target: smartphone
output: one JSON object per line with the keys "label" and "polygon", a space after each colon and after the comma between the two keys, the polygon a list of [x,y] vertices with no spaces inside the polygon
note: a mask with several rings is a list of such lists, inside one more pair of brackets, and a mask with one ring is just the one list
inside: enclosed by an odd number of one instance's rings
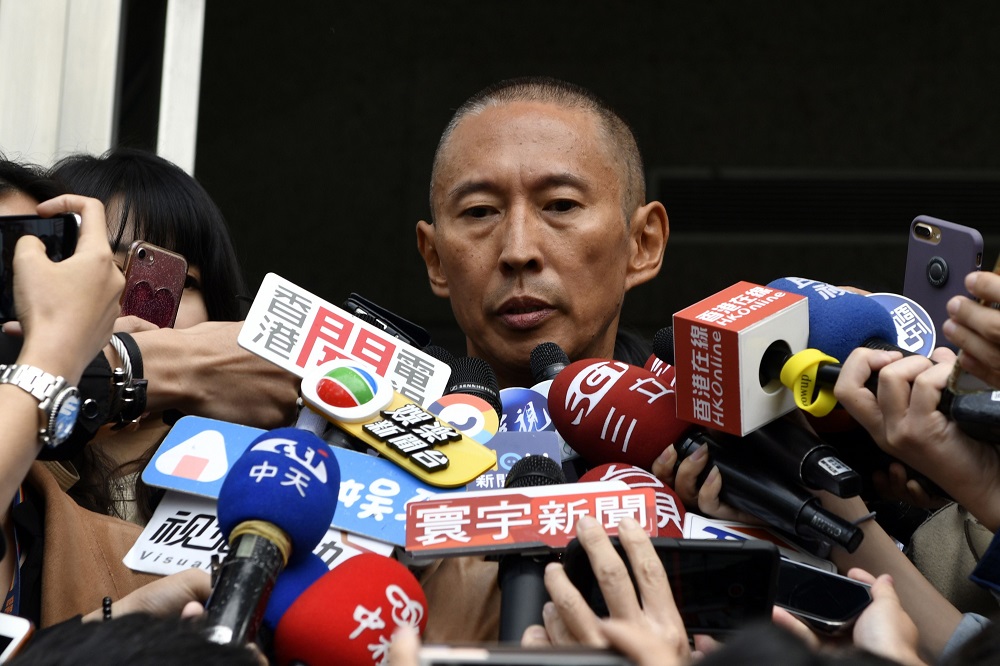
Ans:
{"label": "smartphone", "polygon": [[[665,537],[656,537],[651,540],[667,574],[674,599],[689,634],[726,635],[754,620],[769,620],[776,594],[779,559],[777,547],[773,543],[757,540],[678,539]],[[609,612],[586,553],[575,538],[569,544],[563,558],[563,566],[568,576],[597,615],[607,617]],[[625,563],[634,584],[635,578],[618,537],[611,537],[612,543]]]}
{"label": "smartphone", "polygon": [[344,309],[351,314],[368,323],[379,328],[390,335],[420,349],[430,344],[431,336],[424,328],[385,308],[353,291],[343,305]]}
{"label": "smartphone", "polygon": [[31,636],[34,630],[33,624],[27,619],[4,613],[0,613],[0,663],[6,662],[15,655],[25,644]]}
{"label": "smartphone", "polygon": [[847,577],[782,557],[778,571],[777,590],[774,604],[787,610],[815,630],[828,635],[839,635],[850,629],[858,616],[872,601],[870,586]]}
{"label": "smartphone", "polygon": [[45,245],[47,256],[53,261],[59,261],[72,255],[76,247],[81,218],[76,213],[66,213],[47,218],[36,215],[22,215],[0,216],[0,253],[3,259],[0,268],[0,323],[10,321],[16,318],[13,290],[13,272],[12,268],[15,246],[18,239],[25,235],[36,235]]}
{"label": "smartphone", "polygon": [[187,261],[183,255],[138,239],[130,246],[124,268],[126,283],[121,298],[121,316],[135,315],[162,328],[173,327],[183,292],[187,274]]}
{"label": "smartphone", "polygon": [[919,303],[926,311],[934,323],[936,336],[936,346],[954,347],[942,334],[941,327],[948,318],[946,304],[955,295],[969,295],[964,286],[965,275],[981,268],[983,249],[983,238],[979,231],[973,228],[927,216],[918,216],[911,222],[907,250],[903,295]]}
{"label": "smartphone", "polygon": [[634,662],[624,656],[613,651],[579,646],[573,646],[537,649],[503,645],[480,645],[460,646],[428,645],[421,648],[418,655],[418,666],[535,666],[542,664],[549,666],[634,666]]}

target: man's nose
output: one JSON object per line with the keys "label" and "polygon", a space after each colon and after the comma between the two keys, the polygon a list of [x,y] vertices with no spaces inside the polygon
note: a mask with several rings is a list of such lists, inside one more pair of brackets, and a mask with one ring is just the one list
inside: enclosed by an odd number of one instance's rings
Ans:
{"label": "man's nose", "polygon": [[535,212],[528,205],[518,205],[511,208],[508,217],[504,222],[503,243],[499,258],[501,272],[517,272],[527,270],[539,270],[543,267],[544,247],[544,234],[543,223]]}

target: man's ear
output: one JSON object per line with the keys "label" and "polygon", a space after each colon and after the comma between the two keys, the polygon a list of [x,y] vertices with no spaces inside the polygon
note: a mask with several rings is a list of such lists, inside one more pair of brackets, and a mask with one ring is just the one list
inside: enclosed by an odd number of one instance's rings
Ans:
{"label": "man's ear", "polygon": [[448,298],[449,294],[447,279],[442,267],[435,243],[436,226],[421,219],[416,226],[417,243],[419,251],[425,262],[432,291],[437,297]]}
{"label": "man's ear", "polygon": [[661,269],[663,257],[669,235],[669,222],[664,206],[657,200],[639,207],[633,215],[630,225],[630,256],[626,281],[626,290],[655,278]]}

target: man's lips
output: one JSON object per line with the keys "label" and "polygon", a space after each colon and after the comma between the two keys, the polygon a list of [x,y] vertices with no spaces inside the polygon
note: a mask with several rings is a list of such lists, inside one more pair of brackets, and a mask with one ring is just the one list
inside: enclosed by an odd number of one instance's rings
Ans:
{"label": "man's lips", "polygon": [[544,320],[555,312],[555,308],[546,302],[530,298],[517,298],[506,301],[498,310],[499,317],[508,327],[521,330],[529,329],[539,325]]}

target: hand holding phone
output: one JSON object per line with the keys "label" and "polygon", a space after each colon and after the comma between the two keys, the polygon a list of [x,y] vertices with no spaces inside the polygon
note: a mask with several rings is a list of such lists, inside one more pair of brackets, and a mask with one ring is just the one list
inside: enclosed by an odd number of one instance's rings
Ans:
{"label": "hand holding phone", "polygon": [[45,246],[47,256],[53,261],[60,261],[72,255],[76,247],[81,219],[76,213],[66,213],[43,218],[38,215],[22,215],[0,216],[0,324],[16,319],[12,270],[15,247],[18,239],[25,235],[37,236]]}
{"label": "hand holding phone", "polygon": [[[737,541],[702,539],[678,539],[658,537],[650,540],[657,556],[664,569],[678,611],[688,634],[726,635],[755,619],[769,619],[775,598],[779,555],[774,544],[764,541]],[[605,599],[589,559],[577,539],[568,545],[563,561],[566,574],[578,589],[589,606],[598,616],[609,617],[609,602]],[[612,545],[626,563],[629,576],[636,585],[636,576],[619,538],[611,538]]]}
{"label": "hand holding phone", "polygon": [[135,315],[162,328],[173,327],[186,281],[187,261],[182,255],[138,239],[130,247],[124,268],[126,283],[121,299],[121,316]]}
{"label": "hand holding phone", "polygon": [[817,632],[828,635],[839,635],[849,630],[863,610],[871,603],[872,597],[869,585],[850,578],[785,558],[781,558],[777,579],[777,591],[774,604],[790,612]]}

